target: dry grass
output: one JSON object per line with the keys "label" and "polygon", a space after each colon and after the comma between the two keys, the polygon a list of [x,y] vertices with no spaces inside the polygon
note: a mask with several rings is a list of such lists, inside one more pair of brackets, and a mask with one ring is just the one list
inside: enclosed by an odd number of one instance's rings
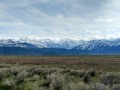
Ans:
{"label": "dry grass", "polygon": [[91,69],[89,68],[105,71],[120,71],[120,56],[50,56],[52,57],[48,56],[44,57],[46,56],[1,56],[0,58],[0,62],[2,63],[17,64],[15,63],[24,64],[32,64],[45,66],[52,67],[68,68],[77,69]]}

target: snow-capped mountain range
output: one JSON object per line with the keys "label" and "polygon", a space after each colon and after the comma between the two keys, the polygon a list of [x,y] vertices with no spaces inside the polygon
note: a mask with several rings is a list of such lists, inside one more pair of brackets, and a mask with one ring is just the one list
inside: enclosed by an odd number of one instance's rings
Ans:
{"label": "snow-capped mountain range", "polygon": [[80,40],[76,40],[67,38],[61,39],[52,39],[48,38],[42,39],[38,38],[40,39],[36,38],[38,39],[34,38],[30,38],[26,37],[28,38],[23,38],[15,40],[13,39],[1,39],[0,42],[0,46],[6,46],[10,47],[8,46],[13,47],[26,47],[28,46],[24,44],[29,44],[33,45],[38,48],[60,48],[71,49],[76,46],[81,44],[85,41]]}
{"label": "snow-capped mountain range", "polygon": [[[30,38],[26,37],[28,38],[23,38],[15,40],[16,39],[1,39],[0,42],[0,47],[13,47],[11,48],[15,47],[26,48],[33,49],[37,50],[35,49],[50,49],[50,51],[53,51],[54,48],[55,52],[59,53],[60,55],[59,50],[61,50],[62,48],[62,53],[64,53],[63,49],[65,50],[67,50],[66,53],[73,54],[90,53],[88,54],[100,54],[98,53],[103,54],[110,53],[114,54],[115,53],[119,54],[120,52],[120,38],[114,39],[109,39],[93,40],[85,41],[83,40],[66,38],[60,39],[54,39],[48,38],[44,39],[38,38]],[[48,53],[52,53],[54,52],[50,52]]]}
{"label": "snow-capped mountain range", "polygon": [[87,41],[81,40],[78,39],[78,40],[68,38],[58,39],[53,39],[47,38],[43,39],[37,38],[31,37],[33,38],[25,37],[27,38],[22,38],[15,40],[17,39],[0,39],[0,46],[3,47],[1,46],[12,47],[17,47],[32,48],[57,48],[72,49],[77,49],[82,50],[86,49],[87,50],[91,50],[99,46],[100,47],[105,46],[109,47],[116,46],[120,46],[120,38],[108,40],[107,39],[95,40],[91,40]]}
{"label": "snow-capped mountain range", "polygon": [[98,48],[98,49],[102,49],[103,47],[107,47],[111,48],[114,47],[118,47],[116,46],[120,47],[120,38],[116,39],[108,40],[105,39],[99,40],[91,40],[79,45],[75,47],[74,48],[74,49],[83,50],[92,50]]}

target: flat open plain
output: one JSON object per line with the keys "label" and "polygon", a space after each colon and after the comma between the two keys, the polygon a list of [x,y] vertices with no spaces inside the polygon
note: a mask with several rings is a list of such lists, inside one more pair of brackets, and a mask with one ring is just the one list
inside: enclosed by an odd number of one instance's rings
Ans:
{"label": "flat open plain", "polygon": [[91,68],[96,70],[109,71],[120,71],[120,56],[0,56],[0,63],[18,64],[26,64],[30,65],[32,64],[44,66],[55,67],[66,68],[81,69],[89,69]]}

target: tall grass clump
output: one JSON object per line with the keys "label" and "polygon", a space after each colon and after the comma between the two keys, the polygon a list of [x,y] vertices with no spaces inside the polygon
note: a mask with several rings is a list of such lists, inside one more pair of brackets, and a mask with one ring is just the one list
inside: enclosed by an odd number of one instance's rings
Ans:
{"label": "tall grass clump", "polygon": [[89,73],[85,73],[83,77],[83,81],[86,85],[87,84],[90,82],[90,77]]}
{"label": "tall grass clump", "polygon": [[59,74],[61,73],[54,73],[52,74],[47,76],[47,77],[51,82],[50,86],[51,90],[63,90],[63,87],[64,77]]}
{"label": "tall grass clump", "polygon": [[85,72],[84,70],[71,70],[69,71],[70,75],[76,76],[82,78],[84,76]]}
{"label": "tall grass clump", "polygon": [[113,84],[113,75],[109,73],[108,73],[101,75],[101,83],[105,85],[112,86]]}
{"label": "tall grass clump", "polygon": [[26,77],[29,77],[30,75],[26,70],[22,70],[24,71],[19,72],[16,77],[16,81],[17,85],[24,82]]}
{"label": "tall grass clump", "polygon": [[120,90],[120,84],[114,84],[112,88],[112,90]]}
{"label": "tall grass clump", "polygon": [[15,87],[16,89],[16,84],[14,79],[12,78],[8,79],[4,79],[1,84],[1,88],[4,90],[16,90]]}
{"label": "tall grass clump", "polygon": [[95,84],[90,85],[90,90],[109,90],[109,87],[103,84],[99,83],[95,83]]}

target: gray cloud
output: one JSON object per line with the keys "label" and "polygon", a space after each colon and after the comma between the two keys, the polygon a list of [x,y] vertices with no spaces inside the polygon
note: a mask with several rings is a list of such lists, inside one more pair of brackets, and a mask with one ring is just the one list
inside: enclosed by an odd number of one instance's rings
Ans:
{"label": "gray cloud", "polygon": [[[120,21],[119,17],[120,15],[119,10],[120,12],[120,3],[119,1],[111,0],[0,0],[0,29],[5,31],[10,34],[8,35],[7,36],[5,32],[0,32],[0,37],[1,35],[5,37],[13,37],[12,33],[16,33],[14,37],[19,37],[32,35],[40,37],[44,37],[49,36],[47,37],[57,36],[55,37],[66,36],[70,37],[74,36],[82,38],[88,37],[89,39],[89,36],[94,37],[98,37],[106,35],[107,35],[109,31],[109,36],[113,34],[120,33],[119,28],[120,30],[120,24],[119,26]],[[84,31],[84,28],[88,28],[91,32],[96,32],[96,35],[92,35],[89,33]]]}
{"label": "gray cloud", "polygon": [[42,11],[47,14],[50,15],[55,16],[53,15],[62,14],[62,15],[67,17],[70,16],[76,16],[80,17],[79,16],[81,17],[90,18],[94,16],[96,16],[94,15],[102,11],[102,8],[103,10],[105,6],[108,1],[109,0],[63,0],[65,1],[61,0],[62,1],[58,0],[51,0],[46,3],[34,3],[33,6],[34,7],[40,10],[41,11]]}

